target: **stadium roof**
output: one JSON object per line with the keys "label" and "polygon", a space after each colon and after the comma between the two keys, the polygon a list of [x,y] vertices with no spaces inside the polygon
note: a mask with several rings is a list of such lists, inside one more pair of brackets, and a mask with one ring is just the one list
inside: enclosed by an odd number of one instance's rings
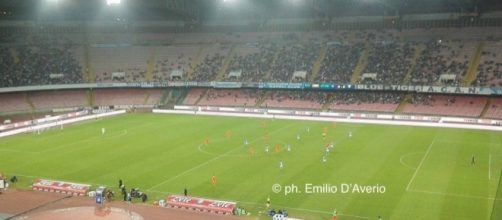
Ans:
{"label": "stadium roof", "polygon": [[120,0],[121,4],[110,6],[106,4],[106,0],[0,0],[0,19],[7,20],[37,20],[41,19],[60,20],[94,20],[114,18],[120,16],[133,20],[175,20],[225,18],[233,19],[240,18],[252,19],[265,18],[315,18],[345,16],[388,15],[398,15],[422,13],[433,13],[484,12],[496,10],[502,10],[502,1],[498,0]]}

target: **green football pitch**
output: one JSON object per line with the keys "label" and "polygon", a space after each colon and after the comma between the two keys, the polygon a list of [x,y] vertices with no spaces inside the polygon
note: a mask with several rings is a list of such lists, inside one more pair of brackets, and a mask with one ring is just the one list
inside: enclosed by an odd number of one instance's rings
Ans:
{"label": "green football pitch", "polygon": [[[378,215],[385,219],[470,219],[502,219],[502,185],[501,181],[502,155],[502,134],[498,132],[461,129],[415,127],[265,119],[155,114],[129,114],[110,118],[85,122],[67,126],[63,130],[55,129],[0,139],[0,171],[8,175],[16,175],[21,179],[17,187],[28,187],[34,178],[44,178],[110,186],[117,192],[119,178],[123,180],[127,188],[136,187],[150,195],[150,200],[164,198],[169,194],[182,194],[185,187],[192,196],[235,201],[256,216],[265,219],[266,201],[269,196],[271,208],[287,210],[291,217],[307,219],[330,219],[331,213],[336,209],[339,219],[376,219]],[[334,146],[328,154],[326,148],[331,142]],[[216,186],[211,183],[211,176],[216,176]],[[101,134],[102,127],[106,129],[105,134]]]}

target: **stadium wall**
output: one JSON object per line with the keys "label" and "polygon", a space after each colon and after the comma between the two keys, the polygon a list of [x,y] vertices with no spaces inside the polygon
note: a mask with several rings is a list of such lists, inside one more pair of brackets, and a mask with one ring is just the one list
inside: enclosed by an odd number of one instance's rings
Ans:
{"label": "stadium wall", "polygon": [[324,83],[285,83],[263,82],[236,82],[214,81],[207,82],[187,81],[165,81],[163,82],[152,82],[108,83],[94,83],[66,84],[31,86],[8,87],[0,88],[0,93],[7,93],[56,90],[95,89],[131,89],[135,88],[139,89],[186,88],[204,88],[227,89],[240,89],[244,88],[265,89],[280,89],[303,90],[336,91],[378,91],[401,92],[433,93],[440,94],[454,94],[477,95],[491,95],[498,96],[502,95],[502,88],[498,87],[472,87],[450,86],[434,86],[412,85],[392,85],[370,84],[346,84]]}

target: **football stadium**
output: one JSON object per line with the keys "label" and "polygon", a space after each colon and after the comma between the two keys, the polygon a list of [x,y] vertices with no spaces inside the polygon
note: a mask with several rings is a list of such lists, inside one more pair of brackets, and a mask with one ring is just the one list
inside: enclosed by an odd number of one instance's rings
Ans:
{"label": "football stadium", "polygon": [[498,220],[502,219],[502,1],[492,0],[0,0],[0,219],[11,220],[79,219],[146,220],[174,219],[181,220],[213,219],[300,220]]}

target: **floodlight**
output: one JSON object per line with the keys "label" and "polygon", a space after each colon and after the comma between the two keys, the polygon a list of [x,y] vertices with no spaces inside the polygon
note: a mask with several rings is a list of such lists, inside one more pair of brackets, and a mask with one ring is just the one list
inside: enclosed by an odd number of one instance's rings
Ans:
{"label": "floodlight", "polygon": [[117,5],[121,3],[121,0],[106,0],[106,4],[109,6],[113,5]]}
{"label": "floodlight", "polygon": [[296,6],[300,6],[304,4],[306,2],[303,0],[287,0],[286,2],[291,5]]}

